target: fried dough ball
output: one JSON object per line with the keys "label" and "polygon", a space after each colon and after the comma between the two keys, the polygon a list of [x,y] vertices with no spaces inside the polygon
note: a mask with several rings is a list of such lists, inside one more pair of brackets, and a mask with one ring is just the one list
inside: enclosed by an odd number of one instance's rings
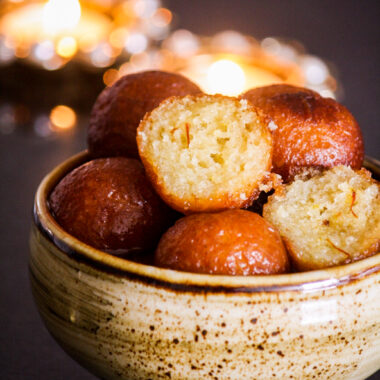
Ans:
{"label": "fried dough ball", "polygon": [[289,270],[288,256],[279,234],[273,227],[260,216],[252,212],[244,210],[228,210],[218,213],[210,213],[194,214],[181,219],[163,235],[155,253],[155,264],[162,267],[197,273],[235,275],[262,275],[284,273]]}
{"label": "fried dough ball", "polygon": [[270,125],[274,140],[273,171],[281,175],[285,182],[292,180],[295,175],[307,168],[314,168],[318,169],[329,168],[341,164],[349,166],[355,169],[360,169],[362,165],[364,156],[364,146],[361,131],[356,121],[349,111],[342,105],[330,98],[324,98],[312,90],[288,85],[281,84],[252,89],[240,97],[248,100],[254,105],[260,108],[273,121]]}
{"label": "fried dough ball", "polygon": [[369,256],[380,251],[380,183],[371,178],[371,174],[367,170],[363,169],[356,171],[341,165],[325,171],[321,174],[310,178],[301,177],[297,178],[292,183],[279,187],[264,206],[263,216],[278,229],[288,249],[289,254],[297,269],[302,270],[318,269],[352,262]]}
{"label": "fried dough ball", "polygon": [[302,92],[313,95],[318,95],[318,93],[310,89],[302,87],[298,87],[293,85],[287,84],[272,84],[274,85],[269,85],[261,87],[254,88],[249,90],[240,97],[244,98],[248,98],[251,102],[257,104],[255,105],[264,108],[268,100],[273,97],[283,94],[290,94]]}
{"label": "fried dough ball", "polygon": [[267,120],[252,106],[245,100],[240,100],[219,95],[199,95],[197,96],[175,97],[166,100],[144,118],[138,129],[137,142],[141,158],[151,182],[162,199],[173,208],[183,213],[219,211],[224,209],[248,207],[258,196],[261,188],[267,187],[271,177],[272,136],[267,126]]}
{"label": "fried dough ball", "polygon": [[128,75],[121,78],[111,87],[105,88],[94,104],[91,114],[88,131],[88,145],[90,154],[94,157],[125,156],[133,158],[139,158],[136,142],[136,130],[145,113],[158,106],[162,100],[174,95],[183,96],[189,94],[201,93],[200,88],[188,79],[178,74],[159,71],[147,71]]}
{"label": "fried dough ball", "polygon": [[49,202],[50,208],[58,223],[68,232],[80,240],[96,248],[119,254],[140,250],[147,250],[155,247],[161,235],[170,225],[171,212],[155,193],[145,175],[143,167],[139,161],[122,157],[96,159],[86,163],[70,172],[59,182],[50,195]]}

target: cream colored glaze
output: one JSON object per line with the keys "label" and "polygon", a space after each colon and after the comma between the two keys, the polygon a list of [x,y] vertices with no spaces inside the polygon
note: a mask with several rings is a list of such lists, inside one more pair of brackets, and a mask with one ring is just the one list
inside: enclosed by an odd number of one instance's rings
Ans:
{"label": "cream colored glaze", "polygon": [[[91,248],[71,237],[59,228],[46,209],[46,196],[63,173],[86,158],[83,154],[61,165],[43,181],[36,195],[36,211],[43,227],[78,253],[74,258],[63,252],[33,225],[30,242],[30,268],[32,288],[39,311],[50,332],[70,355],[98,376],[109,379],[285,379],[363,379],[380,368],[380,254],[353,264],[321,271],[275,276],[238,277],[199,275],[166,270],[122,260]],[[184,284],[209,286],[204,291],[192,292]],[[109,270],[100,269],[94,262],[118,269],[119,274],[111,274]],[[214,285],[233,289],[240,288],[240,292],[228,292],[209,288]],[[271,285],[281,286],[275,291],[259,291],[259,287]],[[144,276],[160,281],[160,286],[143,280]],[[182,290],[173,290],[171,284],[182,284]],[[289,290],[288,285],[295,285],[298,290]],[[77,257],[87,257],[86,261],[77,261]],[[135,279],[130,278],[131,273],[142,277]]]}

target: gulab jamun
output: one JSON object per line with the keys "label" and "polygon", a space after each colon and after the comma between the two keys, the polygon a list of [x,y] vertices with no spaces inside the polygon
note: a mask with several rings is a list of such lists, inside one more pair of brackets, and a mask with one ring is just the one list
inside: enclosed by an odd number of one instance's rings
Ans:
{"label": "gulab jamun", "polygon": [[155,252],[155,264],[161,267],[196,273],[230,275],[264,275],[282,273],[289,271],[289,264],[287,254],[279,233],[270,224],[257,214],[246,210],[228,210],[218,213],[207,213],[193,214],[178,220],[162,237]]}
{"label": "gulab jamun", "polygon": [[264,207],[263,216],[278,229],[288,250],[291,259],[295,268],[299,270],[319,269],[349,263],[372,255],[380,251],[380,183],[371,178],[371,174],[366,169],[354,170],[349,167],[340,165],[309,178],[298,177],[291,183],[281,186],[269,197],[268,202]]}
{"label": "gulab jamun", "polygon": [[271,169],[272,159],[272,137],[267,125],[267,119],[247,101],[218,95],[207,95],[202,94],[182,97],[173,97],[164,101],[156,108],[145,116],[138,128],[137,139],[140,156],[151,182],[162,199],[170,206],[180,212],[185,213],[219,211],[231,208],[248,207],[269,184],[272,179]]}
{"label": "gulab jamun", "polygon": [[92,157],[124,156],[134,158],[139,158],[136,142],[136,130],[145,113],[158,106],[160,102],[167,98],[175,95],[180,96],[202,92],[198,86],[182,75],[160,71],[146,71],[124,76],[111,86],[104,89],[97,99],[93,107],[90,118],[88,130],[88,143],[89,151]]}
{"label": "gulab jamun", "polygon": [[165,205],[154,191],[145,175],[143,167],[139,161],[122,157],[114,157],[112,158],[96,159],[88,162],[68,173],[55,187],[49,197],[49,203],[50,209],[57,222],[69,233],[83,242],[96,248],[117,254],[123,254],[135,251],[142,251],[155,248],[160,236],[170,226],[172,213],[170,209]]}
{"label": "gulab jamun", "polygon": [[270,128],[272,131],[274,140],[273,171],[281,175],[285,182],[292,180],[294,176],[306,169],[317,169],[330,168],[340,164],[350,166],[355,169],[359,169],[362,165],[364,156],[364,146],[361,131],[355,119],[347,109],[332,98],[325,98],[311,90],[293,86],[281,84],[252,89],[243,94],[241,98],[247,99],[254,105],[261,109],[271,120]]}

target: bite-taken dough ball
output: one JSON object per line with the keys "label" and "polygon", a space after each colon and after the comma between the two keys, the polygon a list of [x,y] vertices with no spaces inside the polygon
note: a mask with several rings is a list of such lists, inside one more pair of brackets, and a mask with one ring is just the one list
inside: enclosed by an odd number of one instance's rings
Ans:
{"label": "bite-taken dough ball", "polygon": [[96,100],[91,113],[88,131],[88,145],[90,154],[94,157],[124,156],[134,158],[139,158],[136,142],[136,130],[145,113],[158,106],[162,100],[175,95],[180,96],[201,93],[200,88],[188,79],[178,74],[159,71],[147,71],[128,75],[119,79],[113,86],[105,88]]}
{"label": "bite-taken dough ball", "polygon": [[272,121],[270,127],[272,131],[274,140],[273,171],[281,175],[286,182],[292,180],[295,175],[306,168],[313,168],[317,169],[330,168],[340,164],[350,166],[355,169],[359,169],[362,165],[364,154],[363,138],[359,127],[355,119],[347,109],[333,99],[321,97],[318,93],[308,89],[287,85],[278,84],[249,90],[240,97],[248,100],[254,105],[260,108]]}
{"label": "bite-taken dough ball", "polygon": [[96,248],[120,254],[138,250],[147,250],[155,247],[161,235],[170,225],[171,212],[155,193],[145,175],[143,167],[139,161],[122,157],[96,159],[86,163],[70,172],[59,182],[50,195],[49,202],[50,208],[57,221],[66,231],[82,241]]}
{"label": "bite-taken dough ball", "polygon": [[161,267],[196,273],[234,275],[263,275],[283,273],[289,271],[289,266],[287,254],[278,232],[260,216],[252,212],[244,210],[228,210],[218,213],[204,213],[187,216],[181,219],[163,235],[155,252],[155,264]]}
{"label": "bite-taken dough ball", "polygon": [[176,210],[184,213],[218,211],[230,208],[249,207],[271,180],[272,137],[267,125],[267,121],[249,102],[219,95],[200,95],[196,96],[174,97],[166,100],[144,118],[138,129],[137,138],[140,156],[153,185],[164,201]]}
{"label": "bite-taken dough ball", "polygon": [[345,166],[337,166],[311,178],[301,177],[297,178],[290,184],[277,188],[264,207],[263,216],[278,229],[287,247],[291,258],[296,268],[300,270],[310,270],[345,264],[364,258],[380,251],[380,184],[371,178],[370,173],[364,169],[357,171]]}

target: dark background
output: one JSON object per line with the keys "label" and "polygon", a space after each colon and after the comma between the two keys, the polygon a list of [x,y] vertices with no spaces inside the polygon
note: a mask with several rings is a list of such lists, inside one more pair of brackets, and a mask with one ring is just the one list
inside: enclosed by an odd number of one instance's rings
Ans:
{"label": "dark background", "polygon": [[[186,28],[198,34],[211,35],[226,29],[234,29],[260,39],[270,36],[279,36],[297,40],[304,44],[307,51],[333,63],[339,71],[339,80],[343,85],[345,94],[342,101],[356,117],[363,130],[367,154],[380,159],[379,101],[379,2],[375,0],[358,1],[343,1],[321,0],[316,1],[294,0],[290,1],[276,0],[257,1],[249,0],[190,0],[172,0],[164,2],[176,15],[172,29]],[[52,339],[41,322],[33,302],[29,287],[27,267],[28,257],[28,238],[34,192],[42,177],[56,165],[73,154],[85,148],[85,132],[86,118],[82,118],[76,129],[55,138],[45,139],[36,136],[27,128],[18,129],[11,134],[0,134],[0,253],[0,379],[94,379],[89,374],[66,355]],[[6,74],[6,70],[0,67],[0,78]],[[3,98],[7,95],[0,86],[0,94]],[[380,379],[379,372],[370,379]],[[22,83],[22,87],[27,91],[28,83]]]}

